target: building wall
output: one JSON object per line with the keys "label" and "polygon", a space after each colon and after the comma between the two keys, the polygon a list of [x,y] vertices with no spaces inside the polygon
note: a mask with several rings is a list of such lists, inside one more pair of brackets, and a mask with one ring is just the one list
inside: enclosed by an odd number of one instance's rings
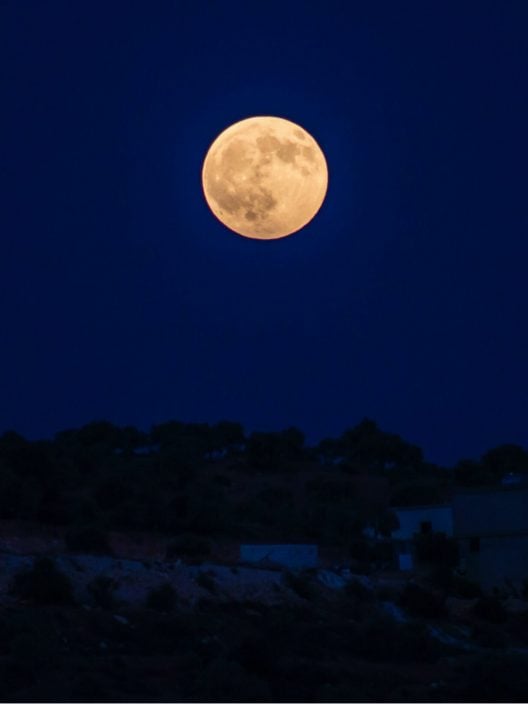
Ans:
{"label": "building wall", "polygon": [[449,536],[453,536],[453,514],[451,506],[426,506],[422,507],[396,508],[394,510],[398,518],[400,524],[400,528],[392,532],[392,538],[396,540],[408,540],[412,539],[413,535],[421,532],[421,523],[428,521],[431,523],[432,532],[441,532]]}
{"label": "building wall", "polygon": [[528,578],[528,535],[522,536],[507,536],[485,537],[478,539],[478,550],[474,550],[477,546],[469,539],[459,540],[460,560],[460,567],[470,579],[477,581],[485,589],[490,589],[495,586],[504,586],[506,579],[519,586]]}
{"label": "building wall", "polygon": [[476,536],[524,534],[528,534],[528,489],[523,487],[498,487],[492,490],[478,490],[463,492],[455,495],[453,502],[454,523],[456,536],[460,538]]}
{"label": "building wall", "polygon": [[259,563],[271,563],[294,569],[313,568],[318,566],[318,549],[316,545],[306,544],[246,544],[240,546],[240,558],[242,562]]}

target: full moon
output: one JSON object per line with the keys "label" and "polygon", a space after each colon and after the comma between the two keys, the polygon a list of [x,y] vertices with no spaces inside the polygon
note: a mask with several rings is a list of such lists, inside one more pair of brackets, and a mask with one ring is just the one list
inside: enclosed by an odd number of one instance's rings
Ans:
{"label": "full moon", "polygon": [[220,133],[208,150],[202,169],[202,184],[206,200],[213,214],[228,228],[245,237],[266,240],[282,238],[299,230],[312,220],[322,205],[328,186],[328,170],[323,152],[313,137],[299,125],[282,118],[270,116],[256,116],[236,122]]}

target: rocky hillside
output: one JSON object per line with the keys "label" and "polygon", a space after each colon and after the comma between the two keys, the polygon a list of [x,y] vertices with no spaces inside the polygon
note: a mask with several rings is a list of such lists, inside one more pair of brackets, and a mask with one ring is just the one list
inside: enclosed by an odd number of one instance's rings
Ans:
{"label": "rocky hillside", "polygon": [[0,676],[2,700],[103,701],[477,701],[524,701],[528,678],[528,601],[510,598],[447,596],[426,580],[389,574],[359,575],[347,570],[318,569],[299,573],[209,562],[187,564],[181,560],[132,560],[100,555],[58,554],[53,557],[2,552],[0,556]]}

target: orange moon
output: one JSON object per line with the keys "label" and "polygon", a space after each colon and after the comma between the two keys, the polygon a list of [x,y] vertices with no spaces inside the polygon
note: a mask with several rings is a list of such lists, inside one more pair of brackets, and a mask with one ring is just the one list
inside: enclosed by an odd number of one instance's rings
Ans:
{"label": "orange moon", "polygon": [[206,200],[213,214],[232,231],[249,238],[267,240],[285,237],[301,229],[313,219],[324,201],[328,184],[328,168],[323,152],[313,137],[299,125],[282,118],[270,116],[256,116],[236,122],[219,134],[210,147],[205,158],[202,171],[202,185]]}

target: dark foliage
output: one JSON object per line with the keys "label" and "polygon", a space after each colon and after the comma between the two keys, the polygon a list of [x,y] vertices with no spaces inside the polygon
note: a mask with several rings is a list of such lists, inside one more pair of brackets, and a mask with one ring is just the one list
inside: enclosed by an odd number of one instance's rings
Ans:
{"label": "dark foliage", "polygon": [[310,579],[309,574],[301,573],[287,572],[284,576],[284,581],[285,585],[301,598],[309,601],[315,597],[315,591]]}
{"label": "dark foliage", "polygon": [[352,598],[361,602],[370,602],[374,601],[374,596],[373,591],[369,589],[358,581],[354,580],[347,583],[344,589],[344,592],[347,596]]}
{"label": "dark foliage", "polygon": [[[156,531],[179,536],[192,534],[206,539],[222,537],[310,540],[345,547],[360,536],[362,528],[369,524],[387,536],[394,527],[394,517],[389,510],[389,500],[401,504],[442,500],[454,481],[473,485],[499,481],[505,470],[526,473],[527,452],[518,446],[504,445],[487,452],[478,463],[460,463],[453,473],[424,462],[421,451],[396,435],[381,430],[373,421],[366,419],[337,438],[324,440],[315,448],[306,448],[303,433],[294,427],[276,432],[256,432],[246,439],[242,426],[225,420],[215,425],[170,421],[153,427],[148,434],[130,426],[120,427],[106,421],[96,421],[85,426],[58,433],[53,440],[31,442],[12,432],[0,436],[0,518],[26,520],[68,527],[67,540],[71,550],[101,552],[109,550],[102,534],[87,526],[104,526],[105,530],[136,531]],[[172,556],[200,560],[208,551],[192,547],[190,537],[176,537],[170,549]],[[364,554],[356,557],[365,567],[374,561],[367,546],[356,544]]]}
{"label": "dark foliage", "polygon": [[355,655],[373,661],[406,661],[410,660],[423,661],[433,661],[445,652],[445,648],[430,636],[425,626],[421,624],[398,624],[390,619],[381,619],[370,621],[361,626],[356,638],[349,645],[350,651]]}
{"label": "dark foliage", "polygon": [[58,570],[53,561],[48,558],[38,559],[31,570],[22,572],[15,576],[11,589],[11,593],[19,598],[32,601],[38,605],[59,604],[69,604],[73,602],[73,592],[71,583],[67,576]]}
{"label": "dark foliage", "polygon": [[107,533],[100,527],[94,524],[73,527],[66,532],[65,539],[66,545],[69,550],[76,552],[102,554],[110,554],[111,550],[108,541]]}
{"label": "dark foliage", "polygon": [[254,432],[249,438],[247,444],[247,456],[249,465],[253,467],[277,472],[286,469],[291,469],[293,463],[303,458],[304,434],[294,427],[275,433]]}
{"label": "dark foliage", "polygon": [[528,689],[528,671],[526,658],[518,654],[507,654],[493,653],[493,655],[485,656],[477,660],[468,667],[465,684],[460,688],[456,701],[479,702],[525,702]]}
{"label": "dark foliage", "polygon": [[214,577],[214,574],[210,574],[206,572],[200,571],[195,579],[196,583],[202,588],[208,591],[212,594],[216,594],[218,590],[218,587]]}
{"label": "dark foliage", "polygon": [[411,583],[406,586],[400,598],[400,605],[408,611],[411,615],[426,618],[434,619],[443,617],[445,614],[445,607],[442,599],[436,594],[416,584]]}
{"label": "dark foliage", "polygon": [[93,579],[88,586],[88,591],[95,605],[101,608],[110,610],[115,609],[118,605],[118,601],[115,596],[115,591],[118,585],[115,579],[102,575]]}
{"label": "dark foliage", "polygon": [[461,598],[472,599],[480,597],[482,593],[482,591],[479,585],[473,581],[465,577],[453,573],[449,583],[449,590],[452,595]]}
{"label": "dark foliage", "polygon": [[429,534],[421,534],[416,536],[415,541],[416,555],[418,560],[425,563],[429,563],[440,567],[453,568],[458,564],[459,555],[456,541],[442,533],[433,533]]}
{"label": "dark foliage", "polygon": [[495,596],[487,595],[481,597],[476,603],[474,607],[474,613],[480,618],[491,623],[497,624],[504,623],[507,619],[507,615],[501,600]]}
{"label": "dark foliage", "polygon": [[166,555],[167,559],[185,558],[198,559],[202,559],[208,556],[211,552],[211,546],[209,541],[201,537],[190,534],[185,534],[179,536],[172,541],[167,547]]}
{"label": "dark foliage", "polygon": [[147,607],[162,612],[169,612],[173,610],[176,602],[176,593],[172,585],[167,583],[151,590],[147,597],[146,604]]}

